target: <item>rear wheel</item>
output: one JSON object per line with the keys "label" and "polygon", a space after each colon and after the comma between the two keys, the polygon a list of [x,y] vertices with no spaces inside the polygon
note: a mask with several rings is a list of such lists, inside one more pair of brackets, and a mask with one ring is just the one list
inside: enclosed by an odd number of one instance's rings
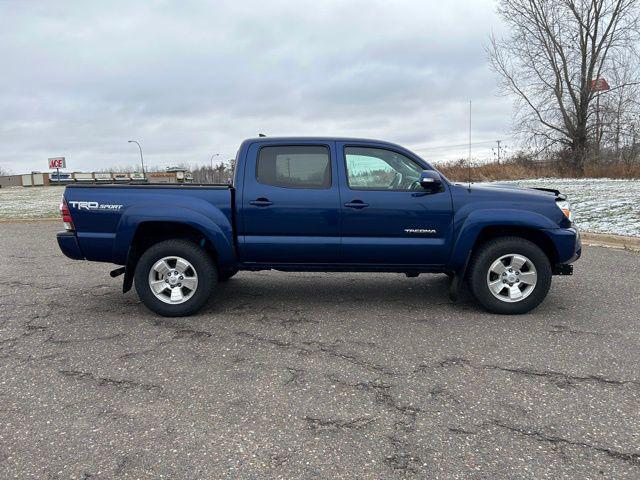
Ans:
{"label": "rear wheel", "polygon": [[477,300],[488,310],[494,313],[505,314],[520,314],[528,312],[540,304],[546,296],[550,288],[552,272],[549,260],[544,252],[534,243],[519,237],[506,237],[493,240],[483,244],[473,258],[470,270],[470,283],[472,291]]}
{"label": "rear wheel", "polygon": [[156,244],[149,248],[141,257],[136,267],[135,276],[135,288],[142,302],[151,310],[163,316],[186,316],[195,313],[205,305],[212,294],[217,278],[217,272],[215,264],[209,254],[192,242],[185,240],[168,240]]}

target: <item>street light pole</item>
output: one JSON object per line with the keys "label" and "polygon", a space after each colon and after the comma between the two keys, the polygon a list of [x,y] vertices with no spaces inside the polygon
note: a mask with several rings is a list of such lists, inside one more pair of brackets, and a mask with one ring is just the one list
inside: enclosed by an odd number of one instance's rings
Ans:
{"label": "street light pole", "polygon": [[211,170],[213,170],[213,161],[214,157],[216,157],[220,155],[219,153],[216,153],[212,155],[210,161],[211,166]]}
{"label": "street light pole", "polygon": [[216,153],[212,155],[210,160],[211,170],[211,182],[214,183],[214,178],[213,161],[214,157],[216,157],[220,155],[220,153]]}
{"label": "street light pole", "polygon": [[138,141],[133,140],[129,140],[128,143],[133,143],[137,144],[138,147],[140,152],[141,162],[141,163],[143,178],[145,178],[145,171],[144,166],[143,155],[141,146]]}

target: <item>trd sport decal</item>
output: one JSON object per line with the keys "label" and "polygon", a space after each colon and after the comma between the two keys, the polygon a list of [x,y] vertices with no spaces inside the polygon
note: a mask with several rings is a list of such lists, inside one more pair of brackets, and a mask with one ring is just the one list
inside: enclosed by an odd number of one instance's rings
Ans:
{"label": "trd sport decal", "polygon": [[114,211],[118,211],[124,206],[121,204],[100,204],[94,201],[68,201],[69,205],[78,210],[99,210]]}

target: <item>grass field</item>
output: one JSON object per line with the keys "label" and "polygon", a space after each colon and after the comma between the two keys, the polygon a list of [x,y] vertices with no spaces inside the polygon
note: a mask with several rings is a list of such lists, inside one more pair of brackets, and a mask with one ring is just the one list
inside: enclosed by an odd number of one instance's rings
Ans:
{"label": "grass field", "polygon": [[582,179],[561,179],[549,178],[500,182],[501,183],[515,184],[524,187],[542,187],[555,188],[566,194],[573,207],[576,225],[582,230],[598,233],[609,233],[624,235],[640,236],[640,180]]}
{"label": "grass field", "polygon": [[[575,221],[582,230],[600,233],[640,236],[640,180],[580,179],[564,179],[548,178],[502,182],[527,187],[538,186],[556,188],[567,194],[574,208]],[[0,219],[29,219],[55,217],[59,216],[58,207],[63,191],[62,187],[34,187],[30,188],[13,187],[0,189]]]}
{"label": "grass field", "polygon": [[0,219],[30,219],[54,217],[59,216],[59,205],[63,194],[64,188],[59,186],[53,187],[18,187],[0,188]]}

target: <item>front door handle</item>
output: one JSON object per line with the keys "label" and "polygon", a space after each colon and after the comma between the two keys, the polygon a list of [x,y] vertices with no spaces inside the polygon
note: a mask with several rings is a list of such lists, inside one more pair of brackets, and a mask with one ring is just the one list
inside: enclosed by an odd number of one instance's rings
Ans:
{"label": "front door handle", "polygon": [[259,207],[264,207],[272,205],[274,203],[263,197],[260,197],[253,201],[249,201],[250,205],[258,206]]}
{"label": "front door handle", "polygon": [[345,207],[357,209],[362,209],[368,207],[369,205],[360,200],[351,200],[353,201],[344,204]]}

